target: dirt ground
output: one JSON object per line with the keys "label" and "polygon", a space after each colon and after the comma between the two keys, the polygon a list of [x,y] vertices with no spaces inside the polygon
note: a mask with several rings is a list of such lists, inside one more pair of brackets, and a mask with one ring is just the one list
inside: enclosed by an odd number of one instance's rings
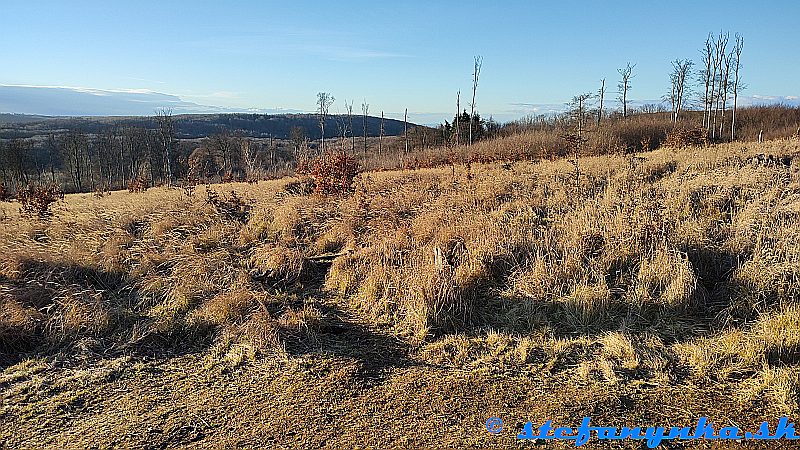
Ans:
{"label": "dirt ground", "polygon": [[[288,345],[284,356],[268,356],[234,367],[222,364],[208,352],[154,357],[130,356],[82,361],[52,357],[28,360],[6,368],[1,377],[0,444],[4,448],[501,448],[538,446],[515,438],[527,420],[537,426],[552,418],[554,425],[577,426],[586,415],[598,426],[691,426],[704,415],[718,426],[756,427],[763,420],[775,420],[767,404],[743,410],[728,391],[712,386],[681,385],[664,386],[645,381],[616,384],[577,381],[569,362],[555,367],[543,360],[512,369],[496,365],[465,369],[426,360],[425,347],[410,347],[388,333],[359,324],[346,312],[330,306],[321,329],[311,340]],[[669,448],[768,448],[767,444],[700,441],[664,444]],[[645,448],[642,442],[626,441],[614,443],[591,441],[584,448]],[[485,423],[488,417],[501,417],[505,426],[499,434],[488,433]],[[545,448],[570,448],[572,442],[551,442]]]}

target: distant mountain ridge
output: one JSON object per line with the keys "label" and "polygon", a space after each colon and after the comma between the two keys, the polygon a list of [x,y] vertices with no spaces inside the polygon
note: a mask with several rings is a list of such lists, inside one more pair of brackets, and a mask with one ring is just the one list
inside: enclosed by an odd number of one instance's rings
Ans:
{"label": "distant mountain ridge", "polygon": [[[263,114],[229,113],[227,114],[181,114],[173,116],[176,130],[176,137],[186,139],[199,138],[223,132],[240,134],[247,137],[289,139],[293,128],[299,127],[308,138],[317,139],[321,138],[318,115],[312,114]],[[134,116],[69,117],[32,116],[17,114],[0,114],[0,138],[24,138],[76,129],[88,133],[98,133],[109,127],[119,127],[132,126],[147,128],[156,128],[154,117]],[[341,136],[345,128],[347,136],[363,136],[363,116],[352,116],[352,133],[350,129],[350,118],[342,115],[332,115],[327,117],[325,125],[325,138]],[[404,130],[404,121],[386,118],[384,122],[384,134],[388,136],[402,134]],[[381,117],[367,116],[367,136],[378,136],[380,132]],[[409,122],[409,127],[418,126]]]}

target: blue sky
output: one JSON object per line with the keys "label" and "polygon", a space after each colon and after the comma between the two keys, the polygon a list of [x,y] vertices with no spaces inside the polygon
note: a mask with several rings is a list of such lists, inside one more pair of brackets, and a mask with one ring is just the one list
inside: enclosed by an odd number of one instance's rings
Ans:
{"label": "blue sky", "polygon": [[679,58],[700,59],[699,50],[709,32],[722,29],[744,35],[743,76],[748,96],[800,96],[797,24],[800,17],[800,1],[758,2],[750,1],[700,2],[590,1],[436,2],[376,1],[238,1],[36,1],[1,0],[0,7],[0,85],[59,86],[172,94],[187,102],[236,109],[282,109],[313,112],[316,92],[325,90],[337,97],[331,112],[344,111],[344,100],[355,100],[356,110],[365,98],[373,114],[383,110],[396,118],[406,107],[419,122],[434,123],[455,112],[456,90],[465,98],[470,88],[473,55],[484,57],[476,108],[484,115],[506,120],[568,101],[575,94],[597,90],[601,77],[615,91],[618,69],[628,61],[637,64],[630,96],[643,102],[658,99],[668,90],[670,61]]}

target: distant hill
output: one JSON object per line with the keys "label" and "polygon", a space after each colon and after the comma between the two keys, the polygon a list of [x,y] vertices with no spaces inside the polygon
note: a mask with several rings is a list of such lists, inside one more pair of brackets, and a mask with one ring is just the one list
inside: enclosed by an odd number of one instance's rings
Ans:
{"label": "distant hill", "polygon": [[4,113],[0,113],[0,125],[7,124],[29,123],[33,122],[37,122],[51,118],[47,116],[33,115],[24,114]]}
{"label": "distant hill", "polygon": [[[238,113],[226,114],[183,114],[174,116],[177,137],[184,139],[199,138],[222,132],[236,133],[249,137],[273,137],[279,139],[288,139],[294,127],[300,127],[308,138],[317,139],[321,137],[318,117],[314,114],[281,114],[277,115]],[[0,114],[0,138],[32,137],[45,134],[58,133],[71,129],[79,129],[88,133],[97,133],[109,127],[135,126],[155,129],[156,124],[152,117],[137,116],[133,117],[118,116],[96,117],[54,117],[17,114]],[[325,131],[326,138],[341,136],[343,127],[347,127],[347,136],[351,135],[349,128],[350,124],[347,116],[333,116],[326,118]],[[384,135],[402,135],[405,126],[402,121],[391,119],[384,119]],[[367,136],[378,136],[380,132],[380,117],[367,116]],[[363,137],[363,120],[361,116],[353,116],[353,134]],[[409,127],[417,126],[409,122]]]}

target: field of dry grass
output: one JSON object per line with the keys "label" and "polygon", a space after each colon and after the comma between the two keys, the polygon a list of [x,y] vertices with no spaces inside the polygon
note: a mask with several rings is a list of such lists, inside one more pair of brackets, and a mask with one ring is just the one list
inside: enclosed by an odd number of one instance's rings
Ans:
{"label": "field of dry grass", "polygon": [[[634,156],[588,156],[575,166],[565,159],[362,173],[352,194],[331,199],[312,195],[306,181],[296,179],[199,187],[191,194],[179,189],[155,188],[143,193],[113,192],[109,196],[69,195],[46,220],[21,217],[16,204],[0,203],[0,429],[0,448],[221,446],[336,447],[458,446],[510,447],[525,420],[577,425],[585,414],[608,426],[690,425],[704,415],[720,424],[746,427],[781,416],[800,418],[800,146],[796,139],[681,149],[663,148]],[[487,434],[483,424],[488,416],[501,416],[509,427],[500,435]],[[513,137],[480,146],[514,147]],[[776,155],[775,160],[758,161],[757,154]]]}

